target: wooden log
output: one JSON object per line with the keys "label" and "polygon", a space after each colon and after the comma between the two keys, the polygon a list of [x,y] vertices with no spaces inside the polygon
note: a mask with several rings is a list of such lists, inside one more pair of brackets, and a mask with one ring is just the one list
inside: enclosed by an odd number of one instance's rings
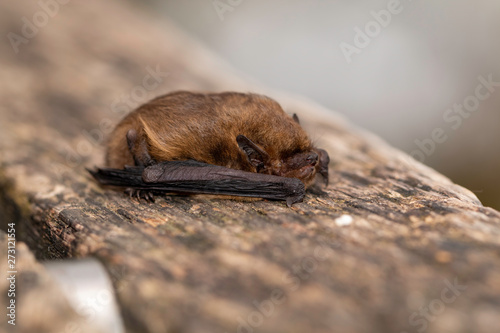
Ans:
{"label": "wooden log", "polygon": [[[27,243],[39,259],[95,256],[103,263],[112,277],[128,332],[413,332],[498,332],[500,321],[500,212],[482,206],[474,194],[387,144],[310,101],[266,89],[237,73],[215,56],[175,28],[124,2],[91,0],[60,5],[55,15],[15,50],[7,37],[0,52],[2,66],[0,128],[0,214],[4,230],[7,222],[16,222],[18,236]],[[159,199],[153,204],[138,203],[121,193],[99,188],[84,168],[103,164],[103,140],[122,115],[151,97],[177,89],[212,91],[253,91],[267,94],[279,101],[289,113],[297,113],[306,128],[331,157],[329,188],[309,191],[304,201],[289,208],[281,202],[223,199],[206,196],[172,196]],[[3,6],[2,30],[22,35],[23,17],[31,21],[42,10],[38,3],[11,2]]]}

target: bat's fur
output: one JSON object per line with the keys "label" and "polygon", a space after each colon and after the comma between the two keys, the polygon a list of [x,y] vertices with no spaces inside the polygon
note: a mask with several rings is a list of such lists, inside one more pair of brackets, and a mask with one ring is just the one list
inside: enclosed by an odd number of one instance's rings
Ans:
{"label": "bat's fur", "polygon": [[[143,105],[125,117],[116,127],[110,138],[107,149],[107,167],[120,169],[128,165],[134,165],[133,155],[141,156],[141,149],[146,150],[155,162],[167,161],[194,160],[239,170],[299,178],[306,185],[312,183],[316,172],[320,172],[318,160],[328,158],[326,152],[314,148],[308,136],[295,119],[285,113],[276,101],[261,95],[229,92],[217,94],[205,94],[180,91],[161,96]],[[254,143],[269,155],[262,167],[256,167],[237,140],[241,134]],[[134,146],[130,152],[126,137],[130,130],[135,130],[139,144]]]}

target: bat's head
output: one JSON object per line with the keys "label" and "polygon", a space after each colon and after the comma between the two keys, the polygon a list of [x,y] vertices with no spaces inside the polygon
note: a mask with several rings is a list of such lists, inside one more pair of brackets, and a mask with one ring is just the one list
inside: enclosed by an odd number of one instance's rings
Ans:
{"label": "bat's head", "polygon": [[317,173],[323,178],[325,185],[328,185],[328,171],[329,157],[326,151],[322,149],[312,148],[303,152],[297,152],[289,157],[276,162],[272,165],[273,174],[286,177],[298,178],[307,186],[313,183],[313,182]]}
{"label": "bat's head", "polygon": [[284,156],[278,156],[274,157],[245,136],[238,135],[237,140],[239,147],[247,155],[249,163],[254,167],[256,172],[276,175],[280,176],[300,179],[306,187],[313,183],[316,174],[322,176],[326,185],[328,185],[328,170],[329,158],[328,153],[324,150],[311,147],[297,150]]}

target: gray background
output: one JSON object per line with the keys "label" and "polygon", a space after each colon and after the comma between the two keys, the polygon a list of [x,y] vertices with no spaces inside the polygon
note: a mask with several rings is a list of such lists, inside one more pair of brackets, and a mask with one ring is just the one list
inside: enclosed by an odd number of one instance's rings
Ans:
{"label": "gray background", "polygon": [[354,45],[355,27],[362,29],[375,18],[370,13],[387,9],[389,1],[308,1],[220,0],[232,8],[220,16],[212,0],[171,1],[149,0],[141,3],[151,7],[159,14],[172,21],[220,55],[235,67],[271,87],[304,95],[344,115],[353,122],[376,133],[398,148],[414,154],[419,148],[415,140],[429,140],[435,128],[442,128],[447,139],[435,145],[434,151],[419,156],[419,159],[475,192],[485,205],[500,208],[500,111],[500,87],[455,129],[443,118],[446,110],[474,93],[480,75],[487,78],[492,73],[494,81],[500,82],[500,0],[448,0],[432,1],[400,0],[401,13],[391,16],[391,22],[370,40],[370,44],[352,57],[352,62],[348,63],[340,47],[342,42]]}

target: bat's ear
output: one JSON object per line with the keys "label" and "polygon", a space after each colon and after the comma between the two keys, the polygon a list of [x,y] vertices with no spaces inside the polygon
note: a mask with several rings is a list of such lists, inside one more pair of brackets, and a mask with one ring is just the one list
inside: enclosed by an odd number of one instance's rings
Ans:
{"label": "bat's ear", "polygon": [[330,160],[328,153],[325,150],[321,149],[317,149],[317,150],[319,154],[319,161],[318,168],[319,166],[318,172],[323,178],[326,187],[327,185],[328,187],[329,179],[328,172],[328,168]]}
{"label": "bat's ear", "polygon": [[294,113],[292,119],[293,117],[293,119],[297,124],[301,124],[300,123],[299,119],[296,113]]}
{"label": "bat's ear", "polygon": [[135,166],[147,166],[153,164],[153,161],[148,151],[146,142],[144,138],[139,139],[139,135],[135,129],[129,129],[126,135],[126,138],[129,150],[134,160]]}
{"label": "bat's ear", "polygon": [[238,145],[246,154],[250,163],[254,166],[259,170],[265,166],[269,160],[269,155],[262,149],[244,135],[238,135],[236,139]]}

